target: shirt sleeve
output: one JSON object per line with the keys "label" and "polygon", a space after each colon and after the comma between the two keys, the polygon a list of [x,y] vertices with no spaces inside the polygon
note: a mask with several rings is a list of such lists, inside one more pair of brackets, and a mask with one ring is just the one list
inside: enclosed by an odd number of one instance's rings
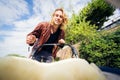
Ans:
{"label": "shirt sleeve", "polygon": [[42,23],[39,23],[32,32],[29,33],[28,36],[31,35],[35,35],[37,39],[38,38],[39,38],[40,35],[42,30],[41,29],[42,25],[43,27]]}

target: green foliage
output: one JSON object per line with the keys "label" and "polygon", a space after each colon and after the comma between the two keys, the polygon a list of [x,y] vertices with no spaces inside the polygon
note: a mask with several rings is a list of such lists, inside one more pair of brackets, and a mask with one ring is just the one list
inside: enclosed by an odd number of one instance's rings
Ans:
{"label": "green foliage", "polygon": [[88,4],[85,8],[82,9],[78,15],[73,13],[72,18],[69,19],[69,20],[66,31],[66,42],[70,44],[74,44],[78,42],[82,42],[80,46],[79,53],[81,58],[84,58],[90,62],[94,62],[95,63],[99,66],[103,66],[116,67],[120,68],[120,36],[117,34],[120,34],[120,31],[117,31],[113,33],[109,34],[102,34],[96,30],[99,29],[100,29],[104,22],[108,20],[108,17],[112,15],[114,10],[116,10],[111,5],[107,3],[103,0],[92,0],[92,2]]}
{"label": "green foliage", "polygon": [[120,29],[115,32],[110,34],[109,34],[105,36],[103,36],[100,38],[94,38],[92,41],[87,44],[83,42],[82,42],[81,46],[79,50],[80,52],[80,56],[81,58],[85,58],[88,62],[93,62],[97,64],[99,66],[104,66],[115,67],[120,68]]}
{"label": "green foliage", "polygon": [[89,42],[89,40],[93,39],[95,37],[99,37],[98,33],[97,33],[96,29],[100,29],[103,24],[107,19],[108,16],[109,18],[110,14],[111,16],[114,10],[115,10],[111,5],[107,3],[103,0],[92,0],[92,2],[90,3],[84,8],[82,10],[79,14],[79,15],[73,13],[72,17],[69,21],[69,22],[67,26],[66,35],[66,41],[71,44],[73,44],[80,41],[84,40]]}
{"label": "green foliage", "polygon": [[82,40],[87,40],[91,39],[95,36],[97,36],[96,33],[97,35],[96,26],[92,25],[89,25],[89,22],[86,22],[84,21],[79,24],[77,24],[75,23],[77,22],[73,23],[74,21],[74,17],[73,19],[70,20],[73,20],[73,21],[69,23],[66,31],[66,39],[67,43],[74,44],[77,42],[81,41]]}
{"label": "green foliage", "polygon": [[82,11],[80,11],[79,16],[78,16],[80,21],[83,21],[84,17],[86,21],[90,21],[90,24],[98,26],[97,30],[98,29],[100,29],[103,25],[104,22],[107,21],[109,16],[113,15],[113,13],[115,9],[115,8],[106,2],[104,1],[106,0],[92,0],[92,2],[87,5],[87,6],[82,9]]}

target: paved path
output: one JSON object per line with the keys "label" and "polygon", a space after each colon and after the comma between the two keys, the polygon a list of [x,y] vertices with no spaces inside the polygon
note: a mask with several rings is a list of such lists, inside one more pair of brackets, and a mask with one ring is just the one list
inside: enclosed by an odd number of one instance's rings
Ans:
{"label": "paved path", "polygon": [[120,75],[110,73],[106,72],[104,72],[102,73],[106,76],[107,80],[120,80]]}

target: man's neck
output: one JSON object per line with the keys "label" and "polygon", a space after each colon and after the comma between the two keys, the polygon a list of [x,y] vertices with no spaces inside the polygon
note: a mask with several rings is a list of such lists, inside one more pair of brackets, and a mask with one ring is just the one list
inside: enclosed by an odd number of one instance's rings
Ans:
{"label": "man's neck", "polygon": [[59,26],[57,25],[53,25],[51,32],[54,33],[58,30]]}

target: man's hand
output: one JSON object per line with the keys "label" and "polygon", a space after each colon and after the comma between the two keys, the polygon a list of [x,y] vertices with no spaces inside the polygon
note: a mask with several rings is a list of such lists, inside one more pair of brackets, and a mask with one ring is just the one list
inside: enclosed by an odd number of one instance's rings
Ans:
{"label": "man's hand", "polygon": [[65,43],[65,40],[64,39],[60,39],[58,42],[58,43],[63,44]]}
{"label": "man's hand", "polygon": [[36,37],[33,35],[29,35],[28,37],[27,35],[26,42],[28,44],[32,44],[36,41]]}

